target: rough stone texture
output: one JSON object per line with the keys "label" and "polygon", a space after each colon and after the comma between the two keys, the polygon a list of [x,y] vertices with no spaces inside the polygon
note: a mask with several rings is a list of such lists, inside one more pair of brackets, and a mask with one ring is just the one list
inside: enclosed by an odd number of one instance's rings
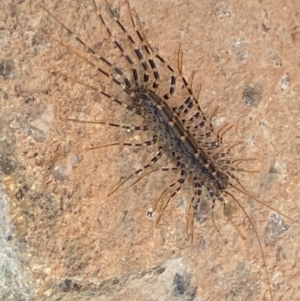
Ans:
{"label": "rough stone texture", "polygon": [[[39,1],[3,1],[0,5],[0,167],[6,197],[1,198],[1,227],[1,263],[0,300],[248,300],[270,300],[267,280],[257,239],[248,219],[231,199],[234,224],[230,223],[219,205],[215,211],[215,221],[222,234],[217,233],[210,217],[195,223],[193,244],[189,242],[186,232],[184,203],[190,199],[189,186],[168,206],[161,222],[155,227],[155,220],[147,218],[147,211],[164,188],[176,179],[173,174],[153,173],[131,188],[129,182],[108,198],[108,193],[133,170],[140,168],[154,155],[155,148],[141,149],[118,146],[96,150],[84,150],[89,147],[118,141],[143,139],[139,133],[127,133],[117,129],[70,122],[67,118],[94,119],[139,124],[139,120],[84,86],[59,76],[58,72],[94,86],[100,78],[92,67],[59,45],[53,38],[64,41],[78,52],[83,50],[70,39],[60,25],[41,8]],[[195,70],[194,85],[195,90],[202,84],[200,105],[209,116],[219,106],[219,113],[214,120],[216,126],[228,122],[236,126],[226,136],[227,141],[245,141],[238,149],[238,157],[258,159],[248,167],[260,173],[242,173],[238,176],[250,192],[259,196],[262,201],[300,222],[299,187],[300,161],[300,84],[299,62],[300,58],[300,3],[296,1],[261,1],[131,0],[131,5],[138,12],[148,40],[161,55],[176,66],[177,52],[180,44],[184,54],[183,69],[188,79]],[[264,252],[275,300],[300,300],[299,225],[241,194],[234,193],[255,224]],[[43,1],[44,5],[60,20],[112,61],[121,60],[116,51],[109,46],[109,40],[94,11],[92,1],[69,1]],[[130,24],[124,1],[115,1],[112,6],[121,12],[121,19]],[[102,76],[99,86],[122,97]],[[104,5],[104,0],[98,6]]]}

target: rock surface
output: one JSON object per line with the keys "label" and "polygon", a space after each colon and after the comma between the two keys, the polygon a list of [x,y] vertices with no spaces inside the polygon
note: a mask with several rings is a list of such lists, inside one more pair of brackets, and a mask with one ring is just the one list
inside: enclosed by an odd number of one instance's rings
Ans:
{"label": "rock surface", "polygon": [[[125,96],[114,90],[114,86],[87,63],[56,41],[62,41],[89,59],[88,55],[40,5],[44,5],[62,22],[99,52],[114,62],[123,61],[116,50],[109,46],[109,39],[94,10],[92,1],[5,1],[1,3],[0,30],[0,166],[2,182],[0,201],[1,213],[0,300],[193,300],[198,301],[221,300],[270,300],[268,282],[257,238],[248,218],[234,201],[229,199],[233,214],[232,222],[224,215],[222,205],[217,204],[214,215],[219,234],[211,219],[211,202],[207,206],[208,218],[200,214],[194,224],[194,241],[190,242],[186,234],[185,205],[190,199],[191,190],[187,184],[181,194],[175,197],[167,208],[159,224],[147,216],[147,211],[163,190],[177,178],[171,173],[155,172],[131,187],[133,179],[108,197],[109,193],[133,171],[143,167],[154,155],[157,149],[116,146],[92,150],[86,148],[121,141],[140,141],[147,136],[100,125],[80,124],[67,119],[98,120],[138,125],[140,120],[87,87],[64,77],[76,79],[87,85],[100,87],[121,98]],[[180,44],[183,52],[183,69],[187,79],[195,72],[193,88],[198,91],[201,82],[202,88],[199,100],[202,109],[209,117],[218,106],[218,113],[212,121],[216,127],[227,122],[235,126],[225,137],[225,141],[244,142],[237,150],[237,158],[255,158],[248,168],[260,172],[238,174],[246,188],[268,205],[263,205],[240,193],[234,193],[255,225],[263,250],[275,300],[300,300],[299,225],[267,207],[271,206],[299,222],[300,128],[300,18],[300,4],[296,1],[266,1],[130,0],[131,5],[138,13],[147,38],[155,50],[175,67]],[[126,1],[109,1],[124,23],[131,28]],[[96,1],[108,17],[104,1]]]}

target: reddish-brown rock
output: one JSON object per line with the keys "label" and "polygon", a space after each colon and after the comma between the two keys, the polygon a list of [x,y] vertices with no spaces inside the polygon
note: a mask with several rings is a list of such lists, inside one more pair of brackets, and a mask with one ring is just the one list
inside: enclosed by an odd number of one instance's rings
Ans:
{"label": "reddish-brown rock", "polygon": [[[3,191],[8,197],[1,206],[6,213],[0,216],[3,220],[3,238],[1,258],[8,270],[20,269],[19,278],[13,277],[14,273],[0,274],[0,294],[6,297],[17,296],[26,300],[237,300],[270,300],[268,283],[257,238],[247,218],[233,201],[233,220],[240,233],[223,213],[223,207],[218,204],[214,212],[219,234],[210,218],[201,223],[195,221],[194,240],[192,244],[187,240],[184,204],[190,200],[191,190],[188,184],[167,208],[160,223],[155,227],[155,220],[147,217],[147,211],[166,186],[176,179],[175,175],[161,172],[153,173],[131,188],[129,182],[108,198],[107,194],[133,171],[146,164],[155,154],[156,148],[142,149],[119,146],[103,148],[98,150],[85,150],[90,147],[121,141],[143,140],[144,134],[127,132],[112,128],[75,123],[66,119],[71,118],[140,124],[140,120],[86,87],[65,79],[59,72],[90,85],[96,85],[122,98],[123,94],[87,64],[56,42],[53,38],[64,42],[83,54],[82,49],[68,37],[66,31],[41,8],[39,1],[5,1],[1,4],[0,33],[0,167],[3,174]],[[188,79],[195,70],[194,87],[196,92],[201,83],[200,106],[209,117],[218,106],[219,114],[213,119],[216,126],[227,122],[236,126],[225,137],[226,141],[244,141],[236,151],[238,158],[256,158],[248,167],[258,173],[241,173],[239,177],[246,188],[268,205],[299,221],[300,127],[299,17],[300,5],[297,1],[202,1],[192,0],[131,1],[131,6],[138,12],[146,35],[153,48],[176,67],[179,44],[184,54],[183,70]],[[300,226],[246,196],[234,193],[257,228],[264,253],[275,300],[300,300],[299,286]],[[62,22],[114,63],[121,59],[110,45],[109,40],[94,11],[92,1],[43,1],[44,5]],[[130,27],[125,1],[113,1],[113,7],[119,12],[122,20]],[[105,1],[98,1],[99,7],[105,5]],[[11,262],[19,263],[14,268]],[[11,278],[12,284],[4,277]]]}

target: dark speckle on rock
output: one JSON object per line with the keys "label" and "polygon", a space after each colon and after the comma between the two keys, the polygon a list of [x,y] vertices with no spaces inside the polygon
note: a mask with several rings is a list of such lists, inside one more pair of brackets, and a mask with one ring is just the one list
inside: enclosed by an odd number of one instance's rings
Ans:
{"label": "dark speckle on rock", "polygon": [[80,285],[79,285],[76,283],[74,283],[73,286],[73,290],[78,291],[80,290]]}
{"label": "dark speckle on rock", "polygon": [[270,166],[272,167],[270,168],[269,173],[278,173],[278,171],[274,166]]}
{"label": "dark speckle on rock", "polygon": [[4,60],[1,60],[0,63],[0,76],[2,76],[4,80],[6,80],[12,75],[14,67],[13,66],[12,62]]}
{"label": "dark speckle on rock", "polygon": [[64,292],[75,291],[73,290],[78,291],[80,290],[80,286],[76,283],[74,283],[71,279],[67,278],[64,281],[59,284],[59,288]]}
{"label": "dark speckle on rock", "polygon": [[196,288],[190,285],[190,276],[188,275],[182,275],[178,273],[175,273],[173,280],[173,294],[176,296],[181,298],[181,299],[190,301],[194,300],[194,299],[196,295]]}
{"label": "dark speckle on rock", "polygon": [[164,268],[166,267],[161,267],[155,271],[160,274],[164,273],[166,269]]}
{"label": "dark speckle on rock", "polygon": [[177,273],[174,276],[173,282],[174,286],[174,294],[177,295],[183,295],[185,292],[187,288],[187,284],[183,276]]}
{"label": "dark speckle on rock", "polygon": [[6,241],[11,241],[13,237],[12,236],[10,233],[8,236],[7,234]]}
{"label": "dark speckle on rock", "polygon": [[271,50],[267,53],[266,57],[267,61],[277,67],[281,67],[282,65],[282,60],[277,52],[273,50]]}
{"label": "dark speckle on rock", "polygon": [[7,175],[11,174],[15,169],[16,167],[16,163],[11,159],[7,157],[0,157],[0,171]]}
{"label": "dark speckle on rock", "polygon": [[114,285],[115,285],[119,284],[119,280],[118,279],[114,279],[112,283]]}
{"label": "dark speckle on rock", "polygon": [[15,196],[17,199],[17,200],[21,201],[26,193],[29,189],[30,188],[26,185],[25,185],[21,187],[20,187],[18,191]]}
{"label": "dark speckle on rock", "polygon": [[45,193],[37,193],[29,197],[32,202],[32,205],[40,209],[40,213],[38,214],[41,214],[45,222],[47,221],[51,225],[56,223],[57,218],[60,213],[60,209],[59,204],[53,196]]}
{"label": "dark speckle on rock", "polygon": [[257,86],[253,85],[249,85],[247,86],[246,86],[243,92],[243,99],[247,107],[257,107],[260,102],[262,98],[262,92]]}
{"label": "dark speckle on rock", "polygon": [[59,286],[62,291],[66,292],[71,291],[72,287],[73,284],[71,279],[65,279]]}
{"label": "dark speckle on rock", "polygon": [[267,227],[270,234],[274,237],[278,237],[285,232],[286,232],[289,227],[285,222],[278,214],[272,213]]}
{"label": "dark speckle on rock", "polygon": [[28,97],[27,99],[26,97],[25,104],[27,104],[31,103],[35,101],[35,97]]}
{"label": "dark speckle on rock", "polygon": [[5,92],[3,90],[3,97],[6,101],[9,97],[9,95]]}

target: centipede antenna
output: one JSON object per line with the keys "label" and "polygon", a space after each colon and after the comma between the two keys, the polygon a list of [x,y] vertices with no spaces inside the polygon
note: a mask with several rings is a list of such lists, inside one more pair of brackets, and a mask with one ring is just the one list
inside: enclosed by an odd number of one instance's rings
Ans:
{"label": "centipede antenna", "polygon": [[245,190],[246,189],[242,186],[240,182],[238,180],[239,186],[240,184],[243,189],[241,189],[230,183],[229,184],[231,187],[249,197],[259,203],[276,212],[281,215],[293,222],[299,225],[300,225],[300,222],[298,222],[294,219],[290,217],[278,210],[262,201]]}
{"label": "centipede antenna", "polygon": [[221,237],[222,237],[222,235],[218,227],[217,227],[214,215],[214,210],[212,210],[212,219],[214,227]]}
{"label": "centipede antenna", "polygon": [[235,223],[234,222],[232,218],[229,219],[230,222],[237,231],[241,237],[245,242],[246,238],[242,233]]}
{"label": "centipede antenna", "polygon": [[265,257],[260,239],[256,228],[252,220],[244,208],[240,203],[235,196],[228,192],[229,191],[224,191],[224,193],[228,195],[236,202],[243,212],[249,221],[251,225],[254,230],[259,246],[263,261],[263,263],[266,274],[269,287],[269,291],[271,299],[273,301],[273,295],[271,287],[271,283],[269,275],[267,270],[267,266]]}

